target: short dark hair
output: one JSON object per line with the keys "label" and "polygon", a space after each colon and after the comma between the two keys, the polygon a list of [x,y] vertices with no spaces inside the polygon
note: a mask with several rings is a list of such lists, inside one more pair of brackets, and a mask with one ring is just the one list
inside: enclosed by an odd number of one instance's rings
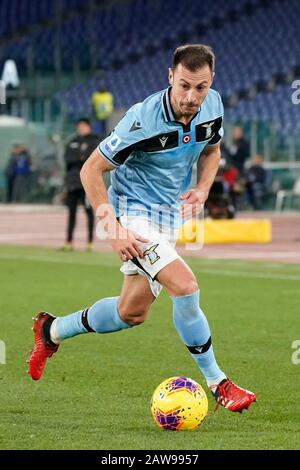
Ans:
{"label": "short dark hair", "polygon": [[76,121],[76,126],[80,124],[80,123],[84,123],[90,126],[91,126],[91,122],[88,118],[84,117],[80,118]]}
{"label": "short dark hair", "polygon": [[174,71],[178,64],[182,64],[186,68],[191,71],[194,72],[206,65],[208,65],[212,73],[214,72],[215,64],[215,56],[211,47],[206,45],[200,44],[189,44],[178,47],[174,52],[173,57],[173,63],[172,67]]}

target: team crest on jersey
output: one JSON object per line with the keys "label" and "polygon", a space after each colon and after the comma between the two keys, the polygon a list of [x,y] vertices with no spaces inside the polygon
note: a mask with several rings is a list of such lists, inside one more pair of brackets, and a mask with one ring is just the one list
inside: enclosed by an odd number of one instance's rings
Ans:
{"label": "team crest on jersey", "polygon": [[188,144],[191,140],[191,136],[188,134],[187,134],[182,137],[182,141],[184,144]]}
{"label": "team crest on jersey", "polygon": [[219,132],[222,126],[222,116],[220,116],[212,120],[199,124],[195,125],[196,137],[196,142],[203,142],[207,141],[211,142],[213,139],[214,143],[216,143],[221,139],[221,135]]}
{"label": "team crest on jersey", "polygon": [[204,128],[206,129],[205,140],[210,138],[212,134],[212,127],[215,122],[216,121],[214,121],[204,124],[203,125]]}
{"label": "team crest on jersey", "polygon": [[151,265],[155,264],[160,258],[160,256],[155,251],[159,244],[157,244],[152,246],[143,253],[143,256],[148,258],[149,261]]}

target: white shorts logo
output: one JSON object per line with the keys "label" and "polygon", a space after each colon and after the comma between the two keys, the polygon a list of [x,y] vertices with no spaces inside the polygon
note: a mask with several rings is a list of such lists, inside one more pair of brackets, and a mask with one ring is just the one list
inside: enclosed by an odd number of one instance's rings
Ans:
{"label": "white shorts logo", "polygon": [[160,256],[156,253],[155,249],[157,248],[159,244],[157,244],[152,246],[143,253],[144,257],[146,257],[147,256],[150,263],[152,265],[157,262],[160,258]]}

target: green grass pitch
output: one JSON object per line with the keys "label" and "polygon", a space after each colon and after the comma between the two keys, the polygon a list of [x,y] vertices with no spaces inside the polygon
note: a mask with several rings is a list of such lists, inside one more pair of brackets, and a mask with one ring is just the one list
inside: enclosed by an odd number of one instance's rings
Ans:
{"label": "green grass pitch", "polygon": [[[235,414],[221,408],[213,415],[209,415],[199,431],[173,433],[160,430],[150,416],[150,399],[155,388],[162,380],[175,375],[187,375],[205,386],[204,380],[173,327],[170,298],[164,292],[153,306],[147,322],[131,330],[105,335],[86,334],[64,342],[60,350],[48,363],[43,378],[38,382],[33,382],[26,373],[26,360],[32,344],[31,317],[42,309],[61,315],[86,307],[103,297],[118,295],[122,280],[117,257],[111,254],[75,253],[60,253],[49,249],[5,247],[0,248],[0,310],[1,314],[0,339],[6,344],[6,364],[0,364],[0,449],[154,449],[158,450],[245,449],[299,449],[299,381],[300,365],[292,365],[292,342],[300,338],[300,266],[256,262],[187,260],[197,276],[201,290],[201,305],[210,322],[215,352],[219,363],[229,376],[240,385],[256,392],[258,401],[247,414]],[[214,407],[214,401],[209,397],[210,413]]]}

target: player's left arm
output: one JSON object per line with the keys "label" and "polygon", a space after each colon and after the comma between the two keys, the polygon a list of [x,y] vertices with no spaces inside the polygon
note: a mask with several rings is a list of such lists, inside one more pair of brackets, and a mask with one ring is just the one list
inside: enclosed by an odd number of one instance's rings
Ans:
{"label": "player's left arm", "polygon": [[196,188],[187,191],[179,197],[185,203],[179,208],[184,219],[188,219],[197,215],[203,208],[203,206],[209,194],[210,189],[213,183],[218,170],[221,156],[220,145],[220,141],[214,145],[207,145],[200,155],[197,166],[198,182]]}
{"label": "player's left arm", "polygon": [[214,181],[219,167],[221,155],[220,142],[214,145],[210,145],[206,146],[201,155],[198,161],[197,166],[197,190],[203,193],[204,202],[205,202],[209,194],[210,189]]}
{"label": "player's left arm", "polygon": [[203,208],[204,204],[208,197],[210,189],[217,173],[221,156],[220,143],[224,133],[222,125],[224,113],[224,109],[220,95],[218,92],[215,96],[214,104],[217,117],[213,124],[213,135],[201,153],[197,166],[197,176],[198,176],[196,188],[190,190],[181,195],[179,198],[185,202],[181,207],[181,214],[184,219],[195,217]]}

